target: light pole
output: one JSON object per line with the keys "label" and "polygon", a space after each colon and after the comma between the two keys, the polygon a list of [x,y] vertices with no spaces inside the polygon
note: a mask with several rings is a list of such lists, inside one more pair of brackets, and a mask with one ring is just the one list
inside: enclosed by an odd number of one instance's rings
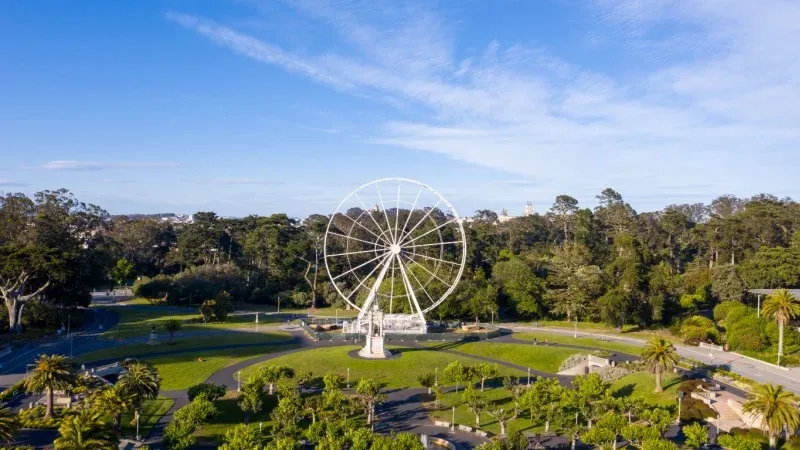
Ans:
{"label": "light pole", "polygon": [[336,308],[335,317],[335,324],[338,325],[338,308]]}
{"label": "light pole", "polygon": [[530,383],[530,368],[527,368],[527,384],[529,387]]}
{"label": "light pole", "polygon": [[237,392],[241,392],[240,379],[241,370],[237,371]]}
{"label": "light pole", "polygon": [[679,426],[680,424],[681,416],[682,398],[684,397],[685,393],[682,391],[678,391],[677,395],[678,397],[678,413],[676,422]]}
{"label": "light pole", "polygon": [[761,303],[761,294],[758,294],[757,297],[757,317],[759,317],[760,319]]}
{"label": "light pole", "polygon": [[347,371],[347,387],[349,390],[350,386],[350,369],[348,366]]}
{"label": "light pole", "polygon": [[436,367],[435,370],[435,386],[438,387],[438,367]]}
{"label": "light pole", "polygon": [[255,322],[256,326],[256,331],[258,334],[259,328],[259,312],[256,312]]}
{"label": "light pole", "polygon": [[452,415],[451,430],[455,431],[455,406],[453,406],[452,409]]}
{"label": "light pole", "polygon": [[578,321],[577,316],[577,314],[575,319],[574,326],[574,338],[578,338],[577,337]]}

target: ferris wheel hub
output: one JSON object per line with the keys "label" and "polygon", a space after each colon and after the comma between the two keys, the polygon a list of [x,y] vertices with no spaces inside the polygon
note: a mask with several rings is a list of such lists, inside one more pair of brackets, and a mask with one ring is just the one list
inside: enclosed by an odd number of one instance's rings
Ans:
{"label": "ferris wheel hub", "polygon": [[392,244],[390,247],[390,252],[394,255],[399,255],[401,251],[401,249],[400,245],[396,244]]}

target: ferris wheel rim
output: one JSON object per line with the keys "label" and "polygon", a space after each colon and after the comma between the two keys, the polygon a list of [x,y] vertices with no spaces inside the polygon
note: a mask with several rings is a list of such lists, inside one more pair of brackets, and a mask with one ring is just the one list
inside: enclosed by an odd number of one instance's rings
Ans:
{"label": "ferris wheel rim", "polygon": [[[389,177],[375,180],[365,183],[351,191],[338,205],[329,219],[327,224],[323,241],[323,258],[328,276],[334,289],[345,302],[360,312],[364,311],[361,306],[350,300],[352,296],[361,289],[364,283],[381,264],[399,264],[408,265],[402,261],[402,252],[380,261],[375,267],[359,284],[349,295],[345,295],[336,283],[335,279],[330,269],[328,247],[328,236],[336,233],[332,233],[331,228],[334,219],[339,213],[354,222],[353,228],[358,222],[340,211],[344,204],[355,195],[366,211],[368,209],[361,199],[357,197],[357,193],[370,186],[388,182],[408,183],[419,187],[421,193],[422,189],[426,189],[439,199],[438,203],[430,209],[411,231],[405,233],[410,214],[403,227],[403,239],[410,237],[413,231],[439,204],[444,203],[451,214],[451,218],[433,230],[427,232],[434,231],[445,225],[454,224],[460,236],[460,241],[434,243],[429,245],[443,245],[461,243],[460,256],[458,262],[439,259],[439,261],[459,266],[458,270],[451,284],[443,283],[449,288],[435,300],[424,290],[422,283],[416,280],[431,301],[431,305],[425,308],[418,307],[419,313],[426,314],[439,306],[450,296],[457,286],[465,269],[467,252],[466,241],[466,235],[461,217],[447,198],[429,185],[412,179],[401,177]],[[357,224],[381,240],[381,237],[359,223]],[[352,226],[350,233],[340,235],[347,239],[359,240],[349,235],[352,231]],[[387,246],[384,250],[383,256],[390,252],[388,248],[392,243],[386,242]],[[391,225],[387,216],[387,231],[390,231]],[[406,293],[404,297],[411,297],[411,293]],[[386,214],[386,208],[383,204],[383,213]],[[374,217],[369,212],[367,214],[375,221]],[[417,261],[412,261],[424,269]],[[398,205],[399,203],[399,185],[398,187]],[[431,277],[425,285],[426,286],[430,283]],[[415,202],[420,198],[418,193]],[[378,229],[382,229],[376,222]],[[412,206],[411,210],[413,214],[414,207]],[[380,197],[379,186],[377,190]],[[417,290],[412,287],[413,292]],[[415,240],[423,235],[419,235]],[[416,277],[412,271],[412,276]]]}

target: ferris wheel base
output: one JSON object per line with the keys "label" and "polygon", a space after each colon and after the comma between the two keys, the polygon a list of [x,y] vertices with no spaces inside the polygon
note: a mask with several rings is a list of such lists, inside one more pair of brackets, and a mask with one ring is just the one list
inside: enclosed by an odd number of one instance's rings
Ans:
{"label": "ferris wheel base", "polygon": [[[427,322],[421,318],[416,314],[383,314],[381,323],[376,324],[381,330],[379,334],[427,334]],[[367,335],[369,334],[370,324],[368,316],[360,320],[356,319],[351,325],[350,332]]]}
{"label": "ferris wheel base", "polygon": [[375,359],[384,359],[389,358],[392,356],[391,352],[384,347],[384,336],[373,336],[371,337],[367,337],[367,343],[358,353],[358,355],[364,358]]}

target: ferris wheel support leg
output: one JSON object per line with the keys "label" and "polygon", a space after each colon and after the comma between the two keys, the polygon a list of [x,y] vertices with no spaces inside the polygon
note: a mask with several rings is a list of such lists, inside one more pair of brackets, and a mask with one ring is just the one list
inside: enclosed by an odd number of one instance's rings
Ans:
{"label": "ferris wheel support leg", "polygon": [[403,263],[398,264],[406,290],[410,297],[413,303],[416,308],[416,312],[420,319],[423,326],[426,322],[424,315],[416,297],[414,290],[410,281],[407,275]]}
{"label": "ferris wheel support leg", "polygon": [[368,295],[366,300],[360,311],[357,319],[357,323],[359,327],[359,333],[360,331],[360,327],[370,310],[377,296],[377,293],[391,265],[390,262],[396,255],[389,255],[388,259],[385,260],[384,265],[380,271],[376,280]]}

